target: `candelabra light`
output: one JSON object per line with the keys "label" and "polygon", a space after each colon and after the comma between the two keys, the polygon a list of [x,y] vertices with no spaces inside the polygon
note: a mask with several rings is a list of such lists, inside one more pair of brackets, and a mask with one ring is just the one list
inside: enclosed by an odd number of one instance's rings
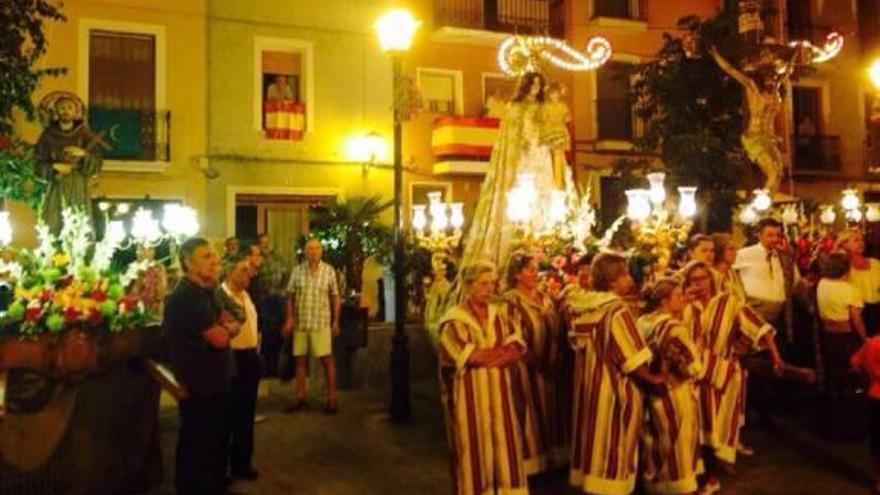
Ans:
{"label": "candelabra light", "polygon": [[692,218],[697,212],[696,194],[697,188],[692,186],[678,187],[679,199],[676,210],[667,206],[667,193],[664,185],[665,174],[661,172],[648,174],[649,189],[631,189],[624,192],[627,198],[627,216],[632,222],[637,244],[641,250],[648,252],[655,258],[655,273],[664,273],[668,267],[674,245],[685,241],[692,226]]}
{"label": "candelabra light", "polygon": [[752,207],[756,212],[760,213],[765,211],[772,207],[773,203],[772,197],[770,195],[769,190],[765,189],[757,189],[753,191],[754,197],[752,203]]}
{"label": "candelabra light", "polygon": [[465,219],[463,209],[463,203],[455,202],[442,202],[442,193],[438,191],[428,193],[429,205],[419,204],[413,205],[413,214],[411,222],[418,243],[433,251],[444,250],[454,246],[460,240]]}

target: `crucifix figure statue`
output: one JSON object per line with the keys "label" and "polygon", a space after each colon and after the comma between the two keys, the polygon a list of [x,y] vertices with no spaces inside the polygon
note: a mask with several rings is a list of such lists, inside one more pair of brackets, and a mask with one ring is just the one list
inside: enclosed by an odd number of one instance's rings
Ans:
{"label": "crucifix figure statue", "polygon": [[780,146],[780,140],[776,134],[774,125],[779,112],[783,107],[780,89],[791,77],[795,64],[796,50],[789,59],[785,60],[778,57],[768,48],[763,49],[755,62],[748,65],[753,69],[754,77],[749,76],[726,59],[719,53],[716,47],[712,46],[710,51],[714,59],[721,69],[740,84],[744,88],[748,113],[746,129],[740,139],[749,158],[754,161],[766,177],[764,188],[773,191],[777,190],[783,175],[784,161]]}

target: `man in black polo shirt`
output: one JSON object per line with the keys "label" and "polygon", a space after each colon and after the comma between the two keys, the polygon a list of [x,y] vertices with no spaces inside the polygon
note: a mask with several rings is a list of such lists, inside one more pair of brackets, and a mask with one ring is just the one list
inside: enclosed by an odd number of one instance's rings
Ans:
{"label": "man in black polo shirt", "polygon": [[225,473],[228,438],[227,432],[228,396],[234,367],[229,344],[232,325],[224,314],[215,293],[219,280],[220,259],[218,255],[204,238],[190,238],[180,246],[179,257],[185,276],[166,300],[164,321],[170,339],[172,367],[188,392],[188,397],[178,403],[181,423],[176,455],[176,488],[179,495],[210,495],[226,493]]}

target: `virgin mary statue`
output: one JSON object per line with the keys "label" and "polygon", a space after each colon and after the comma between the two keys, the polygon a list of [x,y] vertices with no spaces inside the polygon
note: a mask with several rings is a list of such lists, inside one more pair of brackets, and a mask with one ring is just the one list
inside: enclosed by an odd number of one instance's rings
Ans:
{"label": "virgin mary statue", "polygon": [[549,208],[550,194],[554,187],[552,158],[550,148],[541,142],[541,109],[544,103],[545,77],[539,73],[530,72],[523,75],[516,94],[506,107],[492,151],[487,174],[482,185],[479,199],[470,228],[464,240],[464,249],[461,266],[468,266],[479,260],[490,261],[502,270],[506,263],[515,240],[515,224],[507,219],[508,203],[508,194],[516,183],[518,176],[528,174],[534,181],[537,198],[532,211],[539,216]]}

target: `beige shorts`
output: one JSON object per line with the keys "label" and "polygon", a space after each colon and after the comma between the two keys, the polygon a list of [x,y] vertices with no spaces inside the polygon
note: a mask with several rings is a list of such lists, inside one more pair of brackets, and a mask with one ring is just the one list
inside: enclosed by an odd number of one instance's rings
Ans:
{"label": "beige shorts", "polygon": [[309,355],[315,358],[321,358],[332,354],[332,338],[331,331],[329,329],[318,331],[293,331],[293,356],[298,357]]}

